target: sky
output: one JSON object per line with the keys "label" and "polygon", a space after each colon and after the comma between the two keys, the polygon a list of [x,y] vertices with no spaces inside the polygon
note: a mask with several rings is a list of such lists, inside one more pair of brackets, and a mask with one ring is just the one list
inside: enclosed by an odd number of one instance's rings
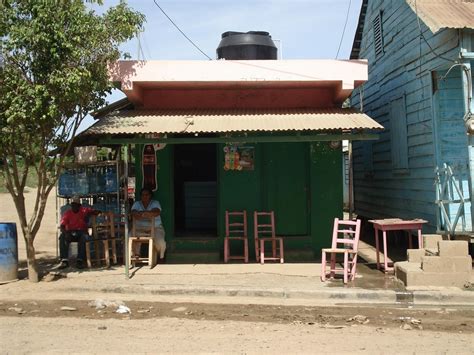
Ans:
{"label": "sky", "polygon": [[[197,46],[212,59],[216,59],[216,49],[220,41],[222,33],[228,31],[268,31],[273,38],[284,60],[299,59],[335,59],[341,38],[342,42],[338,59],[348,59],[350,54],[361,6],[362,0],[155,0],[168,15]],[[200,52],[176,29],[155,4],[153,0],[129,0],[128,5],[146,16],[144,32],[140,34],[140,41],[143,54],[140,54],[140,59],[151,60],[208,60],[205,56]],[[122,50],[129,53],[134,60],[139,58],[138,42],[136,38],[120,46]],[[102,12],[104,8],[116,5],[120,0],[103,0],[103,6],[93,5],[94,10]],[[110,103],[125,96],[120,92],[115,92],[107,98]],[[80,128],[84,129],[94,121],[90,117]],[[349,14],[344,37],[342,35],[348,9]]]}

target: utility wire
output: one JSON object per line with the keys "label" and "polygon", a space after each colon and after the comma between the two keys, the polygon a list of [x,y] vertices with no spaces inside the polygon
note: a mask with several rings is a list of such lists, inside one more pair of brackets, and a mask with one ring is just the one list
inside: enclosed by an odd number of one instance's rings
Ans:
{"label": "utility wire", "polygon": [[348,21],[349,14],[351,6],[351,4],[352,0],[349,0],[349,4],[347,10],[345,21],[344,25],[343,30],[340,41],[336,56],[336,60],[338,58],[341,47],[345,33],[346,28]]}
{"label": "utility wire", "polygon": [[151,51],[150,50],[147,43],[145,36],[143,35],[141,38],[143,44],[145,49],[145,53],[147,54],[148,58],[152,59]]}
{"label": "utility wire", "polygon": [[[436,53],[427,40],[423,34],[422,27],[421,29],[420,19],[418,15],[417,2],[418,1],[414,0],[415,10],[416,15],[417,19],[418,26],[420,33],[420,35],[424,41],[427,45],[431,52],[437,57],[445,60],[452,63],[455,63],[456,61],[445,57]],[[420,45],[420,49],[421,51],[421,47]]]}
{"label": "utility wire", "polygon": [[146,60],[145,54],[142,47],[141,40],[140,32],[137,32],[137,40],[138,44],[137,55],[137,59],[140,60]]}
{"label": "utility wire", "polygon": [[212,58],[210,57],[204,52],[187,36],[176,24],[167,14],[160,6],[156,1],[157,0],[153,0],[154,3],[166,17],[190,43],[197,49],[205,56],[210,60],[212,60]]}

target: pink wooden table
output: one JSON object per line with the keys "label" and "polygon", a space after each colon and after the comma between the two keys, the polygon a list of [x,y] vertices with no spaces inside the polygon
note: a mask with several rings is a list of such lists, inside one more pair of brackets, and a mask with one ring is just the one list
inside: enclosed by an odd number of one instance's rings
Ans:
{"label": "pink wooden table", "polygon": [[[376,251],[377,269],[380,269],[380,260],[379,235],[378,231],[382,231],[383,237],[384,270],[386,272],[393,270],[393,267],[389,268],[388,265],[387,240],[387,231],[406,230],[406,231],[417,230],[418,236],[418,244],[419,248],[423,248],[422,229],[423,224],[427,223],[427,221],[422,219],[404,220],[396,218],[391,219],[369,220],[369,222],[373,223],[375,233]],[[409,248],[412,249],[412,237],[409,232]]]}

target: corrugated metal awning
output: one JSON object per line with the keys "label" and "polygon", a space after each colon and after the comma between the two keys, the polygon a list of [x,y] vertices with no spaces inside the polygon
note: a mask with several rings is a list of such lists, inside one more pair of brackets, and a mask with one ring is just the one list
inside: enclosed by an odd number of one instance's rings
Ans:
{"label": "corrugated metal awning", "polygon": [[430,29],[434,33],[443,28],[452,28],[456,29],[469,28],[474,28],[474,0],[406,0],[409,5],[415,13],[417,13],[419,17]]}
{"label": "corrugated metal awning", "polygon": [[134,134],[161,133],[214,133],[292,131],[339,131],[362,130],[381,130],[382,126],[365,114],[352,109],[327,109],[319,110],[311,109],[253,110],[247,109],[197,110],[131,110],[109,115],[101,119],[82,134],[99,135]]}

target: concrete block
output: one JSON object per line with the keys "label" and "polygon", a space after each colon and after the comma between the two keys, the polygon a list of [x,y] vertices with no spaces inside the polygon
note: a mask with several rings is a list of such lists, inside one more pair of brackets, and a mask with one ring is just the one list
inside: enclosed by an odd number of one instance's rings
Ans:
{"label": "concrete block", "polygon": [[425,249],[407,249],[407,258],[408,262],[419,263],[421,263],[422,259],[422,256],[425,256],[426,252],[425,253]]}
{"label": "concrete block", "polygon": [[408,281],[406,286],[425,286],[456,287],[463,288],[466,283],[470,280],[470,273],[442,273],[424,272],[420,275],[416,274],[409,274]]}
{"label": "concrete block", "polygon": [[395,262],[394,267],[395,277],[400,280],[401,280],[406,286],[408,281],[409,275],[410,275],[418,273],[423,273],[423,272],[419,264],[406,261],[402,262]]}
{"label": "concrete block", "polygon": [[403,282],[408,287],[425,287],[429,286],[436,287],[456,287],[463,288],[466,283],[469,282],[471,276],[471,272],[442,273],[434,272],[427,272],[418,267],[417,268],[415,263],[403,262],[397,262],[395,265],[395,274],[396,278]]}
{"label": "concrete block", "polygon": [[422,262],[421,267],[425,272],[454,273],[458,272],[462,272],[469,273],[472,269],[472,258],[469,256],[449,257],[432,256],[422,256]]}
{"label": "concrete block", "polygon": [[408,287],[418,287],[416,286],[424,287],[428,286],[439,287],[456,287],[463,288],[466,283],[470,281],[472,272],[454,272],[450,273],[446,272],[441,273],[439,272],[427,272],[416,266],[416,263],[402,262],[397,262],[395,265],[395,277],[400,280]]}
{"label": "concrete block", "polygon": [[437,256],[439,255],[439,251],[437,246],[436,248],[425,248],[426,255]]}
{"label": "concrete block", "polygon": [[457,241],[449,240],[451,241],[445,240],[447,241],[439,241],[438,244],[439,252],[439,256],[443,257],[460,256],[467,256],[468,254],[468,245],[467,241]]}
{"label": "concrete block", "polygon": [[438,247],[438,242],[443,240],[443,236],[438,234],[423,234],[423,244],[424,248],[431,249],[437,249]]}

